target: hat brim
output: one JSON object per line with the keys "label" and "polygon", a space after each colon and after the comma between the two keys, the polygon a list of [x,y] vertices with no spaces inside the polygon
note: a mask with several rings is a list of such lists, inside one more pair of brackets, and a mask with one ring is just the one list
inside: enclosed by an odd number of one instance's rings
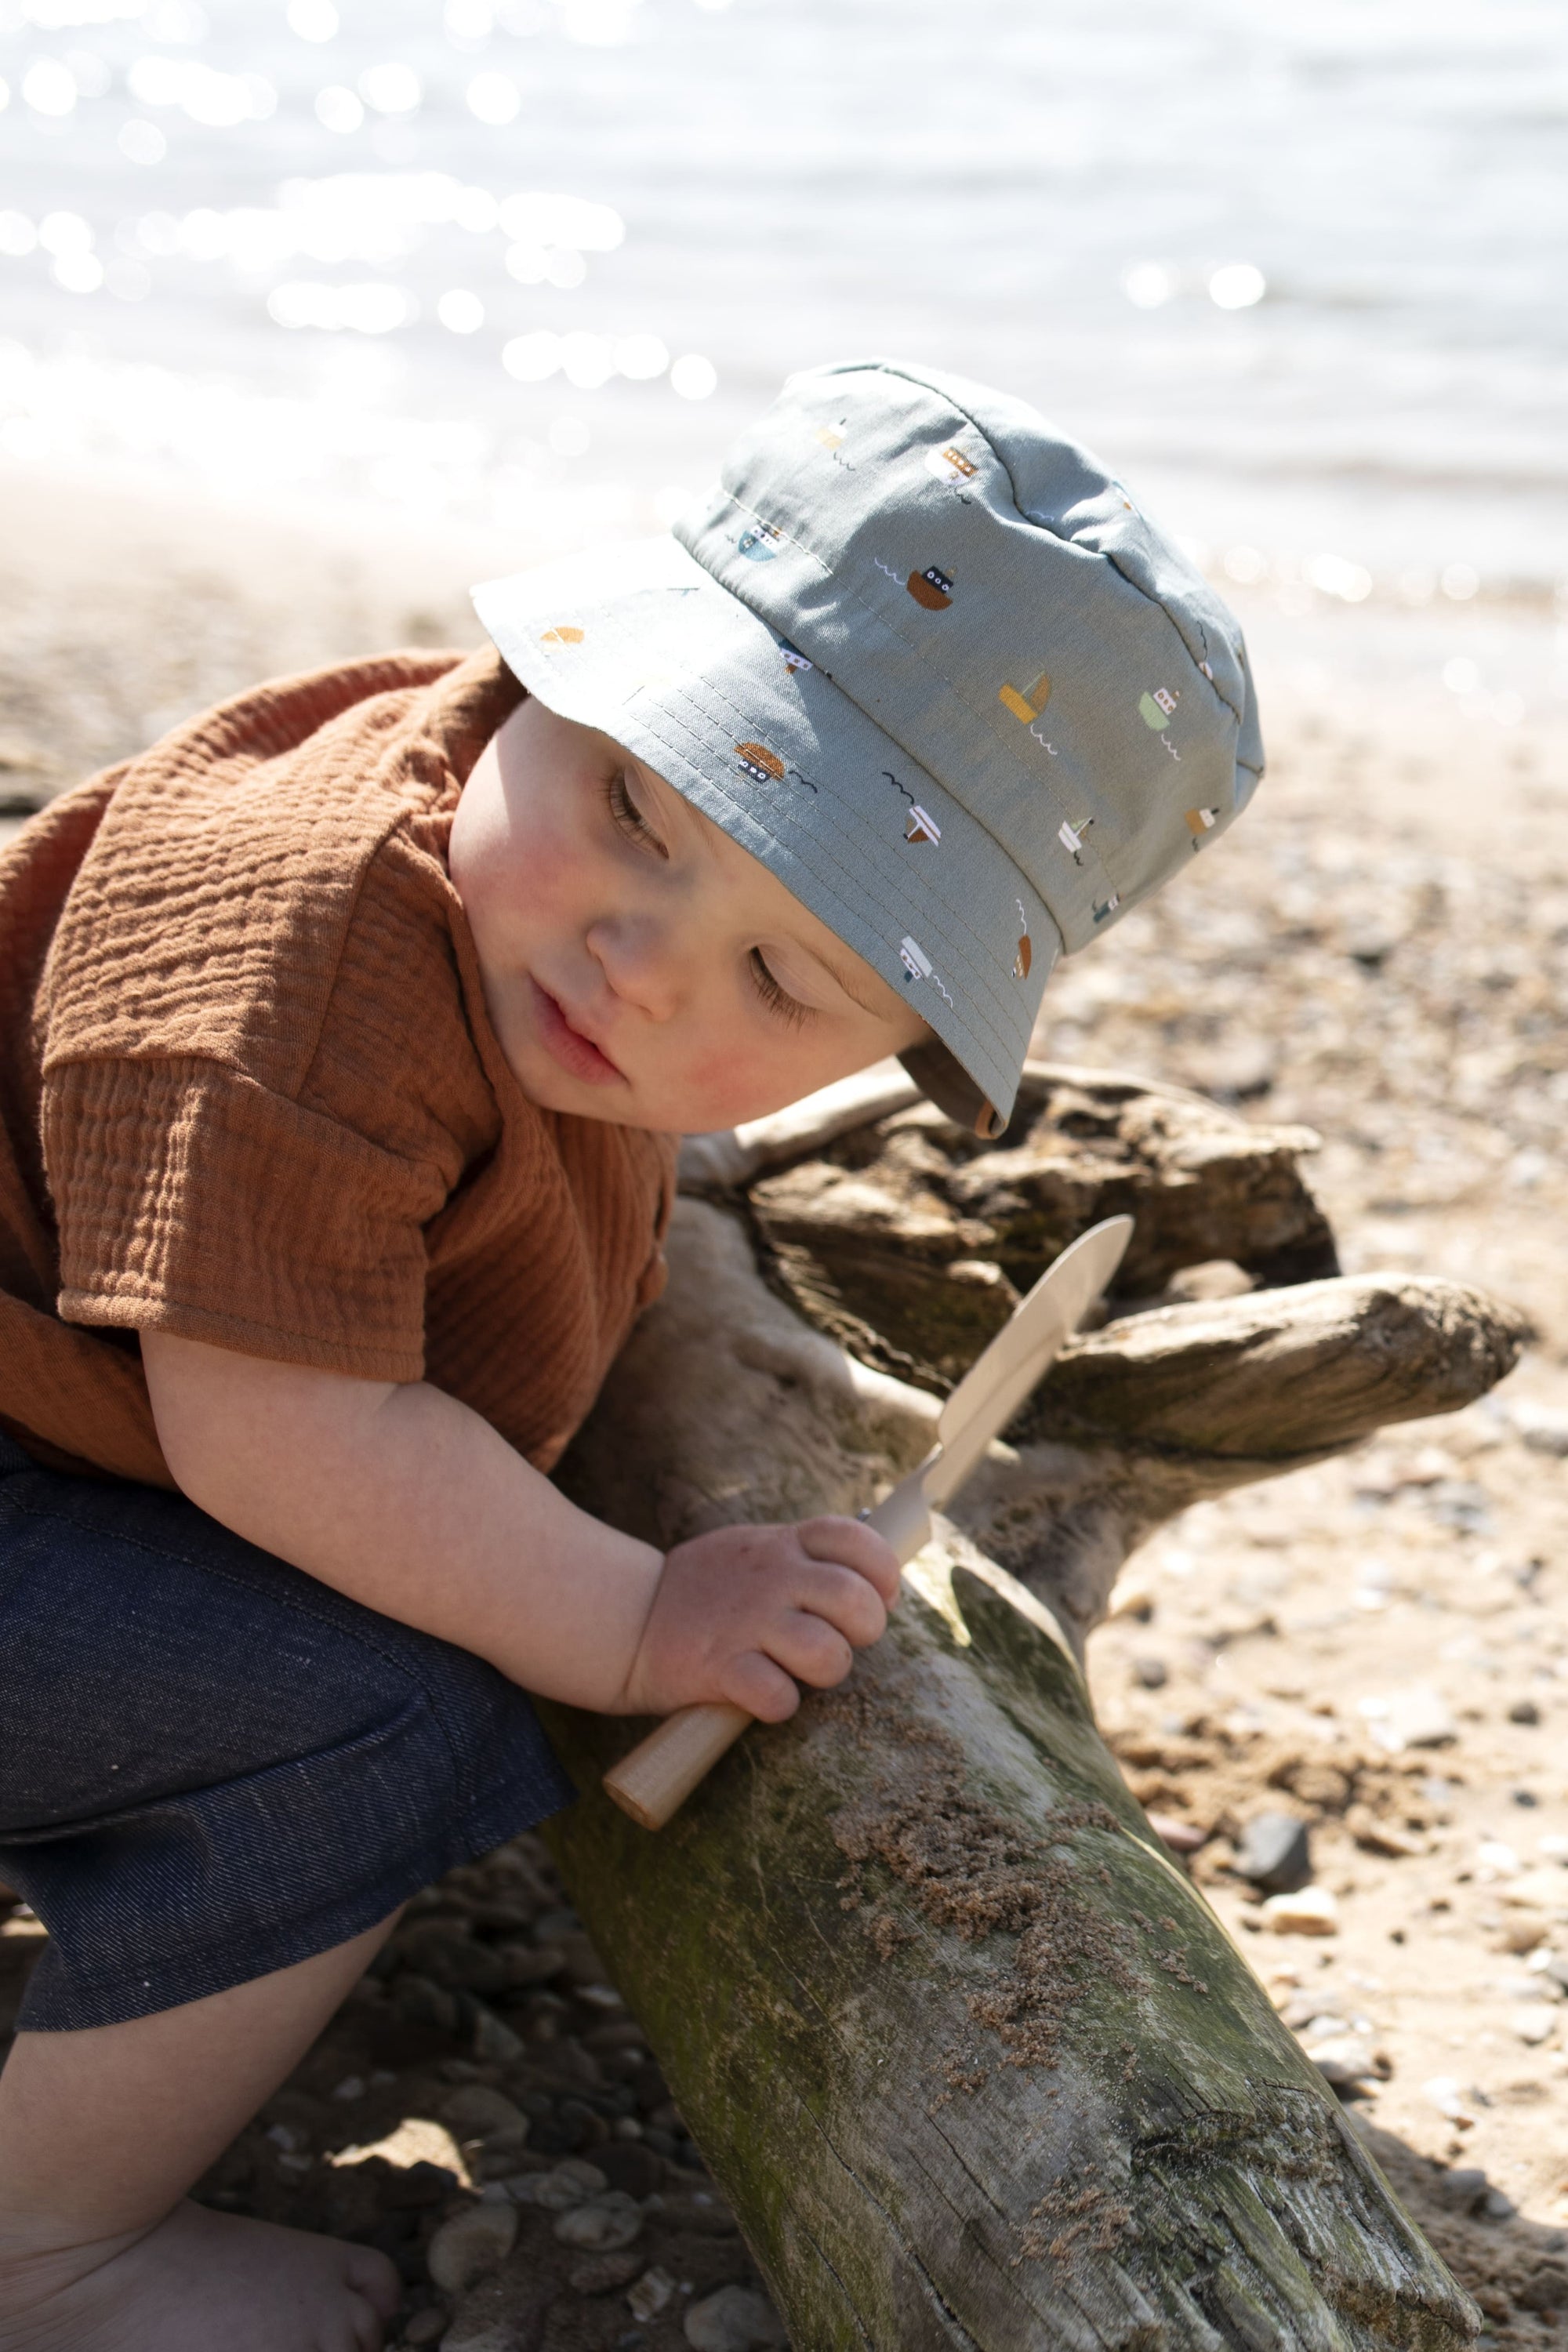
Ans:
{"label": "hat brim", "polygon": [[922,1054],[913,1076],[944,1109],[985,1134],[1009,1117],[1046,980],[1062,948],[1051,913],[1005,849],[843,692],[669,539],[593,551],[475,587],[472,603],[487,632],[518,680],[555,712],[615,737],[747,850],[919,1012],[959,1066],[944,1076],[942,1056]]}

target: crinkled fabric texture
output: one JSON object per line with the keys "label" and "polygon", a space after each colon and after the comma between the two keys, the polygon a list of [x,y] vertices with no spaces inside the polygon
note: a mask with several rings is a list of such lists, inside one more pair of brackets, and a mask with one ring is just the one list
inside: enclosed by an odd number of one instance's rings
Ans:
{"label": "crinkled fabric texture", "polygon": [[135,1337],[149,1327],[267,1358],[382,1381],[428,1380],[478,1411],[539,1467],[550,1467],[584,1417],[638,1311],[662,1286],[660,1243],[673,1190],[672,1139],[541,1110],[516,1086],[490,1026],[473,943],[446,865],[451,819],[474,760],[520,699],[519,685],[490,652],[399,655],[276,682],[211,711],[50,806],[0,856],[0,1420],[39,1459],[167,1486]]}
{"label": "crinkled fabric texture", "polygon": [[526,1694],[478,1657],[363,1608],[235,1537],[179,1496],[44,1470],[0,1437],[0,1874],[26,1896],[50,1932],[19,2017],[23,2030],[57,2031],[112,2024],[174,2007],[303,1960],[374,1926],[421,1887],[562,1807],[574,1794]]}

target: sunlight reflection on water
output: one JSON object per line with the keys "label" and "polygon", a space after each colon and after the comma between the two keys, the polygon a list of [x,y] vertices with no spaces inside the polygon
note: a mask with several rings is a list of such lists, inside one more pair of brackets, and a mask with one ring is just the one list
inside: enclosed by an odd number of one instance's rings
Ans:
{"label": "sunlight reflection on water", "polygon": [[1326,0],[1320,9],[1114,0],[1070,25],[1027,0],[976,0],[963,17],[920,0],[0,0],[0,450],[35,463],[153,468],[262,495],[282,488],[494,517],[534,498],[634,520],[706,473],[715,449],[795,364],[874,349],[929,359],[1023,391],[1208,529],[1215,563],[1330,603],[1418,602],[1408,583],[1473,574],[1483,601],[1499,581],[1551,583],[1568,540],[1568,191],[1559,165],[1568,115],[1568,25],[1558,11],[1489,11],[1481,0]]}

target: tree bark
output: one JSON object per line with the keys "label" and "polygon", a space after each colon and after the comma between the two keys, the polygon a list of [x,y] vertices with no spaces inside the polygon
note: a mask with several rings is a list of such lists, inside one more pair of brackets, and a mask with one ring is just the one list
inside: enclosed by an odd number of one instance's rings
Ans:
{"label": "tree bark", "polygon": [[[550,1728],[584,1793],[552,1841],[590,1932],[634,2008],[772,2285],[799,2352],[1033,2352],[1033,2347],[1449,2348],[1473,2334],[1479,2316],[1406,2219],[1205,1902],[1153,1837],[1097,1733],[1076,1655],[1130,1547],[1186,1502],[1345,1446],[1384,1420],[1446,1409],[1480,1392],[1512,1360],[1519,1319],[1459,1286],[1400,1277],[1321,1281],[1123,1318],[1075,1346],[913,1567],[889,1632],[840,1692],[809,1697],[789,1727],[753,1729],[662,1835],[637,1831],[598,1791],[598,1774],[645,1728],[551,1708]],[[665,1544],[719,1522],[858,1508],[926,1450],[956,1324],[941,1316],[939,1343],[905,1319],[930,1386],[901,1382],[809,1326],[757,1271],[758,1193],[775,1181],[754,1132],[732,1205],[684,1200],[672,1232],[670,1291],[637,1333],[563,1475],[600,1514]],[[1145,1154],[1143,1214],[1169,1235],[1167,1189],[1183,1191],[1181,1243],[1146,1244],[1142,1284],[1179,1271],[1185,1248],[1245,1264],[1290,1229],[1321,1256],[1328,1232],[1277,1135],[1262,1192],[1234,1135],[1194,1155],[1198,1116],[1183,1110],[1183,1168]],[[909,1136],[931,1137],[922,1112],[892,1111],[876,1149],[856,1129],[817,1157],[889,1196],[909,1183]],[[1193,1099],[1076,1075],[1050,1088],[1112,1104],[1117,1133],[1173,1133],[1165,1110]],[[1112,1204],[1088,1181],[1073,1196],[1079,1229]],[[825,1320],[839,1316],[853,1254],[840,1248]],[[908,1250],[930,1264],[929,1211],[916,1203]],[[814,1140],[798,1120],[784,1149],[800,1167]],[[879,1244],[897,1260],[899,1220],[881,1209]],[[940,1140],[948,1169],[979,1163]]]}

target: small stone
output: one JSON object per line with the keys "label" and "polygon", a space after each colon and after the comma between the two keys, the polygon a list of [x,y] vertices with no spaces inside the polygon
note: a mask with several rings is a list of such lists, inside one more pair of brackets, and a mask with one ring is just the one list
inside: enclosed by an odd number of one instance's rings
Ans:
{"label": "small stone", "polygon": [[1568,2310],[1568,2272],[1553,2264],[1546,2264],[1537,2270],[1516,2294],[1513,2300],[1522,2308],[1531,2311]]}
{"label": "small stone", "polygon": [[426,2252],[426,2265],[432,2283],[446,2294],[457,2298],[477,2281],[501,2266],[515,2242],[520,2222],[516,2209],[510,2202],[479,2204],[454,2216],[437,2230]]}
{"label": "small stone", "polygon": [[1543,2000],[1519,2003],[1510,2013],[1510,2025],[1520,2040],[1531,2046],[1539,2046],[1550,2038],[1558,2021],[1554,2006]]}
{"label": "small stone", "polygon": [[577,2180],[589,2196],[599,2194],[611,2185],[603,2170],[597,2165],[577,2157],[563,2158],[554,2168],[557,2173],[568,2179]]}
{"label": "small stone", "polygon": [[1568,1876],[1558,1864],[1544,1864],[1525,1871],[1503,1884],[1498,1890],[1504,1903],[1512,1907],[1542,1911],[1556,1916],[1568,1916]]}
{"label": "small stone", "polygon": [[1246,1824],[1237,1851],[1236,1868],[1253,1884],[1270,1895],[1290,1894],[1305,1886],[1312,1874],[1308,1823],[1293,1814],[1270,1810],[1253,1816]]}
{"label": "small stone", "polygon": [[[1430,2077],[1423,2085],[1423,2097],[1448,2120],[1457,2124],[1473,2124],[1476,2100],[1464,2091],[1458,2078],[1447,2076]],[[1458,2179],[1460,2175],[1448,2175],[1450,2180]],[[1480,2178],[1484,2187],[1484,2174]]]}
{"label": "small stone", "polygon": [[1156,1654],[1145,1654],[1134,1658],[1131,1663],[1131,1671],[1134,1681],[1144,1689],[1156,1690],[1163,1687],[1169,1678],[1169,1671],[1166,1662]]}
{"label": "small stone", "polygon": [[1392,2064],[1384,2053],[1374,2049],[1363,2036],[1347,2033],[1326,2037],[1310,2048],[1309,2054],[1327,2083],[1340,2095],[1361,2095],[1369,2084],[1386,2081],[1392,2074]]}
{"label": "small stone", "polygon": [[393,1952],[417,1973],[451,1990],[466,1990],[480,1994],[500,1992],[509,1980],[506,1964],[492,1948],[454,1929],[444,1921],[418,1922],[400,1932],[393,1941]]}
{"label": "small stone", "polygon": [[568,2283],[574,2293],[590,2296],[605,2294],[626,2284],[637,2276],[644,2258],[641,2254],[614,2252],[593,2255],[575,2264],[569,2273]]}
{"label": "small stone", "polygon": [[1458,2168],[1440,2174],[1434,2184],[1436,2193],[1444,2203],[1461,2212],[1469,2213],[1481,2206],[1489,2192],[1489,2184],[1485,2171],[1478,2168]]}
{"label": "small stone", "polygon": [[1516,2204],[1500,2189],[1491,2188],[1488,2191],[1480,2209],[1486,2218],[1499,2221],[1512,2219],[1518,2211]]}
{"label": "small stone", "polygon": [[1542,1719],[1541,1709],[1536,1701],[1527,1696],[1512,1702],[1508,1710],[1508,1721],[1523,1726],[1538,1726]]}
{"label": "small stone", "polygon": [[448,2315],[438,2308],[431,2307],[415,2315],[403,2329],[402,2342],[416,2352],[438,2343],[447,2331],[448,2325]]}
{"label": "small stone", "polygon": [[560,2213],[553,2226],[557,2241],[574,2248],[594,2252],[614,2252],[630,2245],[641,2233],[644,2219],[634,2200],[613,2190],[603,2197]]}
{"label": "small stone", "polygon": [[1350,1806],[1345,1814],[1345,1825],[1357,1844],[1366,1851],[1394,1857],[1416,1857],[1425,1855],[1430,1850],[1425,1838],[1373,1813],[1368,1805],[1360,1803]]}
{"label": "small stone", "polygon": [[404,1974],[396,1979],[392,1997],[393,2006],[399,2017],[408,2023],[431,2027],[450,2035],[458,2030],[461,2015],[456,1995],[419,1974]]}
{"label": "small stone", "polygon": [[1310,1885],[1299,1890],[1269,1896],[1261,1906],[1260,1916],[1263,1924],[1273,1933],[1329,1937],[1339,1932],[1338,1902],[1329,1888]]}
{"label": "small stone", "polygon": [[504,2133],[521,2146],[526,2138],[530,2122],[518,2106],[505,2095],[487,2085],[476,2084],[464,2086],[444,2104],[444,2117],[460,2137],[487,2139]]}
{"label": "small stone", "polygon": [[477,2058],[500,2067],[510,2065],[524,2055],[525,2046],[521,2037],[480,2002],[475,2000],[472,2045]]}
{"label": "small stone", "polygon": [[[557,2213],[564,2213],[586,2202],[595,2191],[562,2167],[547,2172],[514,2178],[510,2185],[517,2203]],[[607,2186],[601,2173],[597,2178],[601,2188]]]}
{"label": "small stone", "polygon": [[331,2095],[333,2100],[351,2104],[363,2097],[367,2087],[364,2077],[351,2074],[339,2083],[333,2089]]}
{"label": "small stone", "polygon": [[1510,1417],[1526,1446],[1533,1451],[1558,1457],[1568,1456],[1568,1415],[1521,1401],[1511,1406]]}
{"label": "small stone", "polygon": [[1446,1701],[1436,1692],[1422,1685],[1398,1691],[1387,1698],[1371,1698],[1360,1702],[1360,1711],[1367,1719],[1372,1738],[1388,1752],[1398,1753],[1412,1748],[1428,1748],[1445,1745],[1457,1738],[1457,1724]]}
{"label": "small stone", "polygon": [[1163,1812],[1154,1811],[1147,1816],[1150,1825],[1163,1844],[1174,1853],[1184,1854],[1198,1851],[1207,1841],[1208,1832],[1199,1825]]}
{"label": "small stone", "polygon": [[731,2284],[692,2305],[684,2315],[683,2333],[695,2352],[755,2352],[755,2348],[787,2347],[787,2335],[773,2307],[759,2294]]}
{"label": "small stone", "polygon": [[676,2282],[670,2274],[660,2267],[656,2266],[647,2270],[626,2295],[626,2302],[635,2318],[646,2322],[655,2317],[668,2307],[676,2292]]}

